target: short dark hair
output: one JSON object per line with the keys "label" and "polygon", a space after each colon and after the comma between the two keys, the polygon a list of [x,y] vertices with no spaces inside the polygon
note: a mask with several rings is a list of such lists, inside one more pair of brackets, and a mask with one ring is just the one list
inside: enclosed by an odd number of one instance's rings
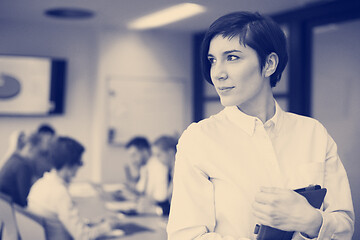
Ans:
{"label": "short dark hair", "polygon": [[55,135],[55,130],[51,125],[47,124],[42,124],[38,127],[37,132],[38,133],[48,133],[54,135]]}
{"label": "short dark hair", "polygon": [[80,167],[83,163],[81,158],[83,153],[85,150],[84,146],[76,140],[69,137],[57,137],[51,142],[49,150],[50,156],[51,161],[55,169],[59,170],[66,166],[67,166],[71,167],[76,165]]}
{"label": "short dark hair", "polygon": [[258,13],[253,13],[244,11],[242,12],[236,12],[225,15],[219,18],[214,22],[211,25],[206,33],[201,46],[201,64],[203,77],[211,84],[213,85],[210,74],[210,63],[208,60],[208,53],[211,40],[218,35],[231,39],[234,37],[240,37],[240,44],[250,47],[256,51],[259,59],[260,72],[265,65],[267,56],[273,52],[277,54],[279,58],[279,62],[276,70],[270,77],[270,83],[271,87],[274,87],[280,79],[283,71],[286,66],[288,59],[287,47],[285,34],[281,29],[278,24],[274,22],[271,18],[261,15]]}
{"label": "short dark hair", "polygon": [[127,149],[133,146],[140,150],[150,150],[150,144],[146,137],[138,136],[133,138],[124,146],[127,148]]}
{"label": "short dark hair", "polygon": [[154,141],[153,145],[158,147],[164,151],[174,150],[176,152],[177,139],[171,136],[169,136],[163,135],[165,136],[161,136]]}

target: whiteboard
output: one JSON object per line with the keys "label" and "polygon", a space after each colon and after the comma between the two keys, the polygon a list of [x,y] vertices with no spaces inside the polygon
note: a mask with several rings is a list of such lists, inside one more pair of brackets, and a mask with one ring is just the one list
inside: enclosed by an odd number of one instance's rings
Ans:
{"label": "whiteboard", "polygon": [[163,79],[128,77],[110,77],[107,82],[107,98],[108,126],[109,134],[108,139],[109,143],[117,145],[124,145],[132,138],[136,136],[145,136],[151,141],[164,134],[171,135],[179,134],[183,131],[184,125],[184,85],[182,80],[177,78],[171,79]]}

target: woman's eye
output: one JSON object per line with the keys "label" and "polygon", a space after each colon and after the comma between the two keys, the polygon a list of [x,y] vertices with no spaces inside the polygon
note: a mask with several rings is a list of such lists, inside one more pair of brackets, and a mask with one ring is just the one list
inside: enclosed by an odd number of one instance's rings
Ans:
{"label": "woman's eye", "polygon": [[228,61],[234,61],[238,59],[239,59],[239,57],[234,55],[228,55],[227,58]]}
{"label": "woman's eye", "polygon": [[214,64],[216,62],[215,58],[211,57],[209,57],[208,60],[210,63],[210,64]]}

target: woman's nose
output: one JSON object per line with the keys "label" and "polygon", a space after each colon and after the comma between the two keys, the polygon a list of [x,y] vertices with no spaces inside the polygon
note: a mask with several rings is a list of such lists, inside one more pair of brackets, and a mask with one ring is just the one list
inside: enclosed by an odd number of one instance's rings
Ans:
{"label": "woman's nose", "polygon": [[227,73],[224,67],[220,64],[216,64],[216,65],[212,67],[211,72],[211,76],[217,80],[226,80],[228,77]]}

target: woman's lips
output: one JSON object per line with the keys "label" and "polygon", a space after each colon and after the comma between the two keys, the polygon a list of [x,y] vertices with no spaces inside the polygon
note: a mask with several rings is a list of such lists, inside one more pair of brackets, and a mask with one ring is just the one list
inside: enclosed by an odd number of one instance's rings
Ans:
{"label": "woman's lips", "polygon": [[218,87],[218,91],[221,93],[226,93],[230,91],[235,87],[232,86],[230,87]]}

